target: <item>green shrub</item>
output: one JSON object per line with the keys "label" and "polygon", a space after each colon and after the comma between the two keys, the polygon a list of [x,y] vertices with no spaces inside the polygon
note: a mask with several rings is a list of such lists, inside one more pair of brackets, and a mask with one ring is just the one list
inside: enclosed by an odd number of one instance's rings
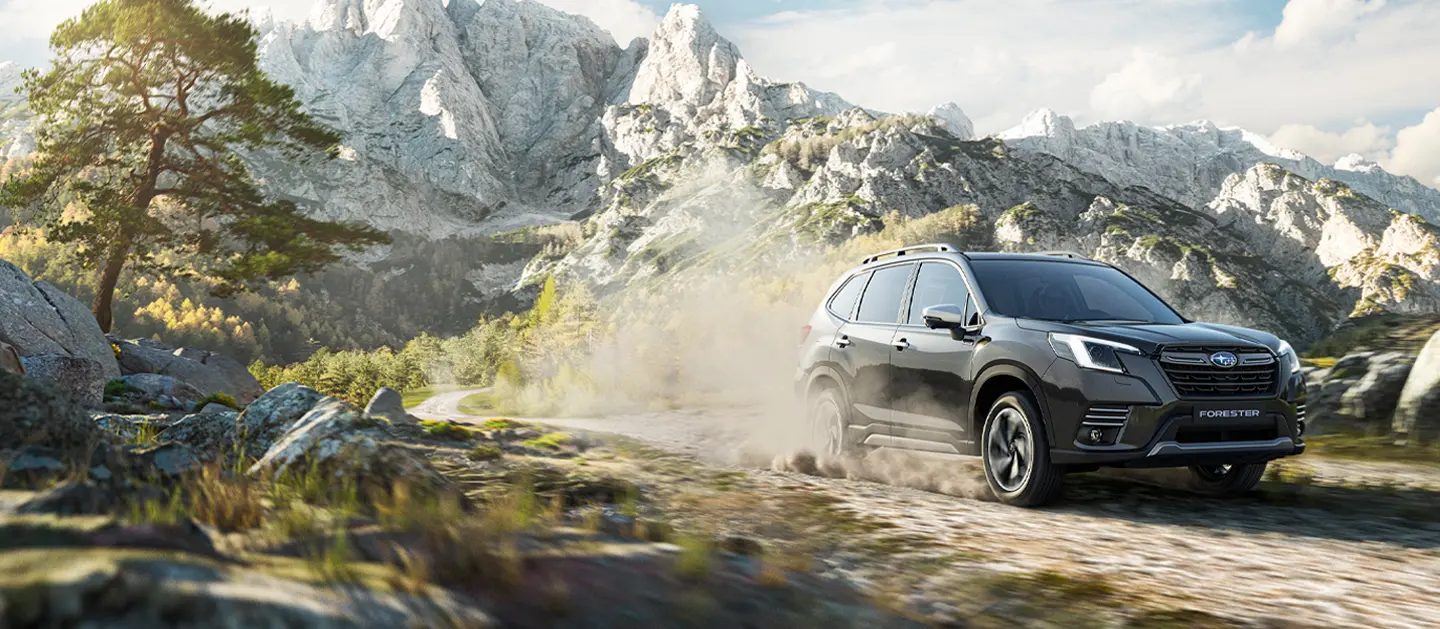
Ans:
{"label": "green shrub", "polygon": [[120,398],[132,393],[137,393],[140,391],[119,378],[106,383],[104,391],[105,398]]}
{"label": "green shrub", "polygon": [[496,446],[489,444],[482,444],[474,448],[468,453],[468,457],[473,460],[482,462],[501,459],[504,453]]}
{"label": "green shrub", "polygon": [[425,433],[434,438],[451,441],[467,442],[474,439],[474,435],[470,430],[458,425],[445,422],[436,422],[427,426]]}

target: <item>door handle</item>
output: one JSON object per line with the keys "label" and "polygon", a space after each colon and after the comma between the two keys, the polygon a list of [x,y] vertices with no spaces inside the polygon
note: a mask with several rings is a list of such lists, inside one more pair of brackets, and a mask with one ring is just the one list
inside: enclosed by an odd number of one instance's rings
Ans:
{"label": "door handle", "polygon": [[912,346],[907,339],[899,339],[893,343],[894,348],[898,351],[903,351],[912,347]]}
{"label": "door handle", "polygon": [[852,343],[848,336],[840,336],[834,343],[835,348],[844,349],[850,346]]}

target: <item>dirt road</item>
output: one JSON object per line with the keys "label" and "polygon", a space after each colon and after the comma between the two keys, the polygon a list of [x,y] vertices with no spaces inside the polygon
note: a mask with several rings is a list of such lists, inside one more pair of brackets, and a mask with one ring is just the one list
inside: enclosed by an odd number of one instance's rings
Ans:
{"label": "dirt road", "polygon": [[[819,475],[796,473],[784,455],[773,457],[778,442],[756,443],[757,426],[775,421],[761,414],[738,411],[693,411],[640,414],[599,419],[540,420],[572,430],[620,434],[647,442],[657,448],[691,455],[712,465],[744,470],[756,484],[821,493],[852,511],[878,522],[888,539],[899,539],[999,571],[1052,571],[1101,578],[1117,588],[1153,600],[1270,626],[1335,627],[1440,627],[1440,469],[1337,461],[1308,456],[1298,480],[1268,482],[1257,496],[1220,501],[1167,487],[1164,475],[1078,475],[1067,480],[1066,498],[1056,506],[1031,511],[986,502],[976,463],[935,462],[893,457],[873,458]],[[944,568],[919,579],[908,594],[911,604],[921,609],[944,597]],[[467,420],[454,406],[470,392],[441,395],[413,411],[423,418]],[[837,559],[826,563],[832,572],[864,584],[884,576]],[[934,559],[934,551],[913,556]]]}

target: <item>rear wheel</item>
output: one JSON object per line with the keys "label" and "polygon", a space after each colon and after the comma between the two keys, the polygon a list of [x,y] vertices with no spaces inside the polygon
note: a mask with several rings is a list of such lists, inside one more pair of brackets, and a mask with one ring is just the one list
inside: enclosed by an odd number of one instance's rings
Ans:
{"label": "rear wheel", "polygon": [[818,454],[836,457],[850,450],[845,441],[845,430],[846,426],[843,401],[838,391],[832,388],[826,388],[811,397],[807,411],[807,420],[810,444],[817,449]]}
{"label": "rear wheel", "polygon": [[1252,464],[1222,465],[1192,466],[1190,468],[1193,485],[1201,492],[1213,495],[1234,495],[1250,492],[1257,488],[1267,467],[1266,463]]}
{"label": "rear wheel", "polygon": [[1012,392],[1003,395],[993,404],[987,417],[982,436],[982,458],[987,481],[994,495],[1003,503],[1027,507],[1039,506],[1050,503],[1059,497],[1062,489],[1063,471],[1049,460],[1049,448],[1037,406],[1027,393]]}

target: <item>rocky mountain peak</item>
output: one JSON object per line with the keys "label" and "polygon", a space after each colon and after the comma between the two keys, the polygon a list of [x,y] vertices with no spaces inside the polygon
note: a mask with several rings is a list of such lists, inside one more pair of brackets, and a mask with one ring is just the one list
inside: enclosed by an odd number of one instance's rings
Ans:
{"label": "rocky mountain peak", "polygon": [[974,138],[974,127],[973,122],[958,104],[951,102],[933,108],[926,114],[941,121],[946,129],[957,138],[963,140],[969,140]]}
{"label": "rocky mountain peak", "polygon": [[742,59],[738,48],[718,34],[696,5],[673,5],[651,39],[648,54],[635,75],[627,101],[632,104],[680,104],[699,106],[710,104],[737,76]]}
{"label": "rocky mountain peak", "polygon": [[1071,118],[1059,114],[1052,109],[1042,108],[1029,113],[1019,125],[997,135],[1001,139],[1017,139],[1031,137],[1065,138],[1074,134],[1076,128]]}
{"label": "rocky mountain peak", "polygon": [[448,24],[444,0],[319,0],[312,10],[307,24],[316,31],[345,30],[357,35],[373,34],[386,41],[413,35],[429,36],[434,34],[434,29],[441,24]]}

